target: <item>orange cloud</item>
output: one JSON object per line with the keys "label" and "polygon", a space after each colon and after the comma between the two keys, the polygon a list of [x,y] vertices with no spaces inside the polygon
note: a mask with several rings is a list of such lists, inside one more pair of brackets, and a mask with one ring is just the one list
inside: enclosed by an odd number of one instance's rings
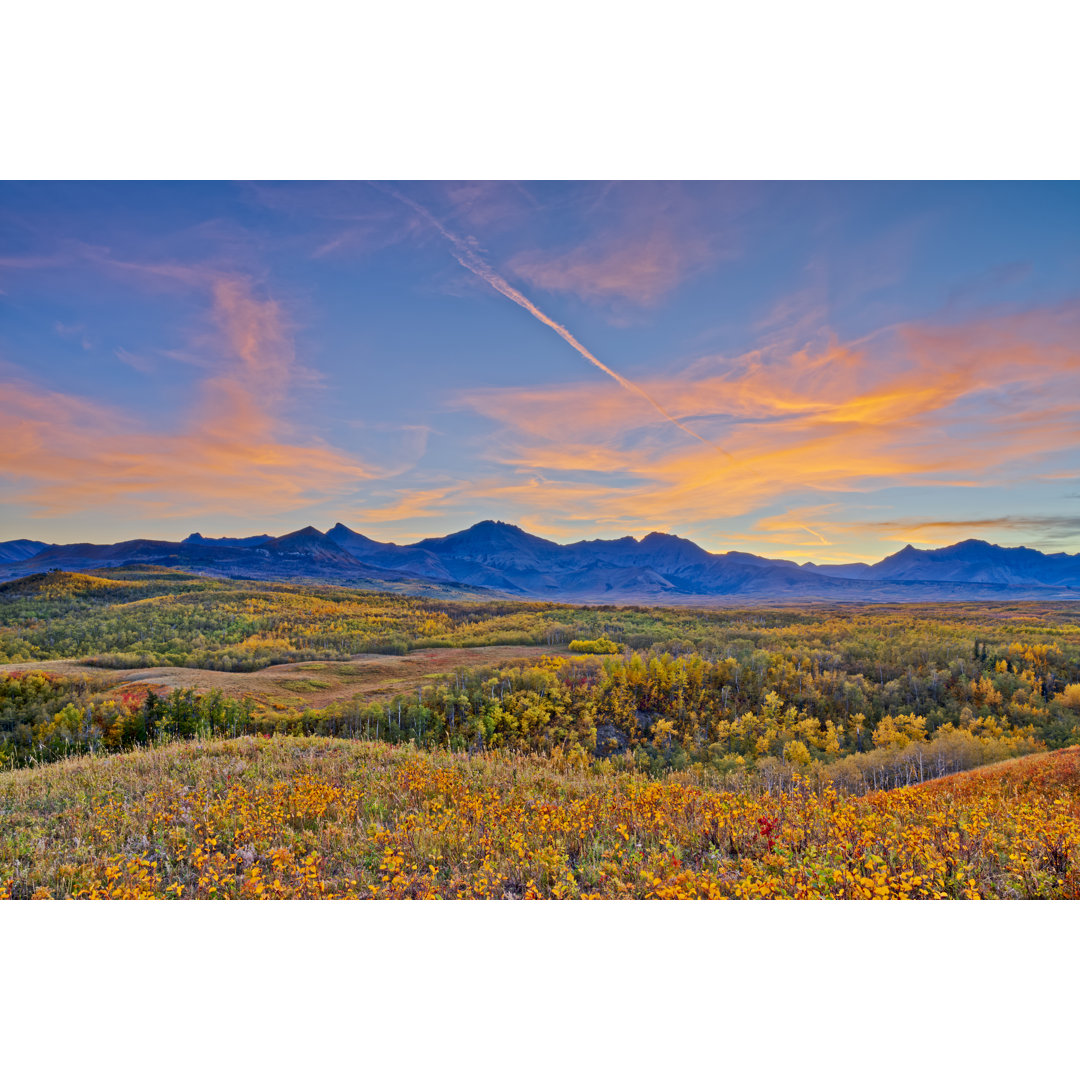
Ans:
{"label": "orange cloud", "polygon": [[460,491],[460,484],[420,490],[397,491],[395,501],[381,506],[350,508],[350,519],[354,522],[376,523],[404,521],[415,519],[442,516],[452,509],[451,497]]}
{"label": "orange cloud", "polygon": [[120,410],[18,381],[0,382],[0,425],[6,432],[0,447],[0,471],[15,488],[15,498],[44,515],[57,515],[91,507],[126,507],[164,516],[220,511],[264,513],[269,505],[277,512],[297,509],[348,491],[377,472],[352,456],[317,441],[290,441],[280,407],[303,370],[298,367],[281,308],[275,301],[256,298],[248,279],[212,274],[207,279],[220,349],[211,374],[200,383],[197,405],[175,431],[166,430],[151,417],[129,415]]}
{"label": "orange cloud", "polygon": [[[838,503],[801,507],[755,520],[752,533],[741,534],[737,539],[772,545],[783,542],[792,545],[788,557],[826,562],[865,561],[867,541],[891,553],[900,544],[949,544],[972,538],[991,539],[999,536],[1004,543],[1016,543],[1010,534],[1020,533],[1027,540],[1045,548],[1076,543],[1080,535],[1080,515],[1010,514],[995,516],[930,520],[911,517],[888,520],[847,520],[842,517],[844,508]],[[808,530],[819,534],[829,550],[823,553],[802,534]],[[858,539],[863,546],[862,552],[856,553],[839,546]]]}
{"label": "orange cloud", "polygon": [[839,525],[838,531],[851,532],[876,533],[893,542],[916,543],[952,543],[975,537],[986,538],[986,534],[1021,532],[1027,535],[1037,535],[1044,544],[1075,542],[1080,535],[1080,515],[1030,515],[1019,514],[992,517],[946,520],[921,520],[913,518],[884,521],[871,521]]}
{"label": "orange cloud", "polygon": [[[806,492],[860,492],[901,485],[973,486],[994,482],[1076,445],[1080,404],[1080,355],[1077,308],[1065,307],[950,327],[904,325],[863,340],[786,352],[760,351],[732,360],[709,357],[677,376],[654,378],[642,386],[676,417],[726,445],[730,458],[681,440],[638,399],[614,394],[596,383],[502,390],[477,390],[461,395],[458,402],[496,421],[500,428],[493,455],[524,478],[501,486],[501,497],[553,519],[600,522],[635,532],[664,520],[688,523],[728,519]],[[829,531],[810,519],[798,526],[807,542]]]}

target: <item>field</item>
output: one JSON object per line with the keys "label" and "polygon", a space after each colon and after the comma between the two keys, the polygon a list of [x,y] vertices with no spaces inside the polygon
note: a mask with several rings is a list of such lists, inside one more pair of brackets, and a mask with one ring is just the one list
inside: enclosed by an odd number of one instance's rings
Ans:
{"label": "field", "polygon": [[563,647],[517,646],[479,646],[471,648],[423,649],[403,655],[360,654],[347,661],[312,661],[282,664],[247,672],[167,666],[103,670],[96,666],[73,660],[62,660],[0,665],[0,676],[30,669],[66,678],[102,679],[122,692],[149,685],[160,693],[191,689],[203,694],[215,690],[233,699],[247,697],[260,704],[280,708],[303,706],[320,708],[332,703],[355,700],[384,701],[403,694],[412,694],[438,677],[468,666],[505,664],[517,660],[535,660],[545,655],[569,655]]}
{"label": "field", "polygon": [[852,797],[798,783],[781,794],[714,790],[705,774],[671,774],[659,780],[602,763],[584,769],[560,758],[492,753],[474,756],[334,739],[277,737],[179,743],[103,758],[77,758],[0,777],[0,893],[9,897],[356,898],[1080,898],[1080,749],[1062,750],[901,789]]}

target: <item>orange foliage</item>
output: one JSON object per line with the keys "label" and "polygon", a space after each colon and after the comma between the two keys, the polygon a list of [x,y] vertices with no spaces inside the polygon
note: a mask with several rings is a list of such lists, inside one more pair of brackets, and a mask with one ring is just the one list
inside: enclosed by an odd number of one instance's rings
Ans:
{"label": "orange foliage", "polygon": [[[105,764],[87,762],[50,766],[55,812],[46,824],[33,815],[43,770],[29,770],[4,777],[0,798],[23,836],[17,866],[13,835],[0,842],[0,894],[11,896],[242,898],[376,897],[381,898],[814,898],[1080,898],[1080,749],[1063,750],[906,788],[854,798],[800,784],[781,794],[718,791],[694,782],[689,773],[662,782],[555,759],[493,754],[468,756],[318,739],[246,739],[142,751],[109,760],[110,780],[87,802],[82,774]],[[35,822],[51,830],[48,846],[31,844]]]}

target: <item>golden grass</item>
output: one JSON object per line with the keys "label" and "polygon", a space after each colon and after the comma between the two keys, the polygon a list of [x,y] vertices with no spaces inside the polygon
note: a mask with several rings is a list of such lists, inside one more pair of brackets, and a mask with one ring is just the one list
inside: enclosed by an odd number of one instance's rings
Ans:
{"label": "golden grass", "polygon": [[347,661],[329,661],[280,664],[250,672],[229,672],[195,668],[162,666],[125,669],[104,669],[73,660],[61,660],[0,664],[0,673],[39,671],[70,677],[78,676],[106,680],[119,686],[130,683],[147,684],[167,690],[178,688],[207,692],[216,689],[235,699],[247,696],[260,703],[321,708],[335,701],[356,700],[378,702],[392,699],[396,694],[414,694],[418,688],[461,667],[500,666],[519,660],[536,660],[544,656],[567,654],[561,647],[523,646],[481,646],[422,650],[403,655],[366,654]]}

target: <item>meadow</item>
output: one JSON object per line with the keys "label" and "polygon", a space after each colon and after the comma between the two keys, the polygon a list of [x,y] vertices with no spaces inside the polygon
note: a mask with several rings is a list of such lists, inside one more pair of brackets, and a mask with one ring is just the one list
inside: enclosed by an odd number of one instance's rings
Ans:
{"label": "meadow", "polygon": [[103,758],[82,757],[0,776],[0,895],[18,898],[841,898],[845,899],[1080,898],[1080,749],[1056,751],[919,785],[853,797],[799,783],[782,792],[716,790],[701,773],[672,773],[661,779],[542,756],[491,752],[471,755],[337,739],[277,737],[175,743]]}

